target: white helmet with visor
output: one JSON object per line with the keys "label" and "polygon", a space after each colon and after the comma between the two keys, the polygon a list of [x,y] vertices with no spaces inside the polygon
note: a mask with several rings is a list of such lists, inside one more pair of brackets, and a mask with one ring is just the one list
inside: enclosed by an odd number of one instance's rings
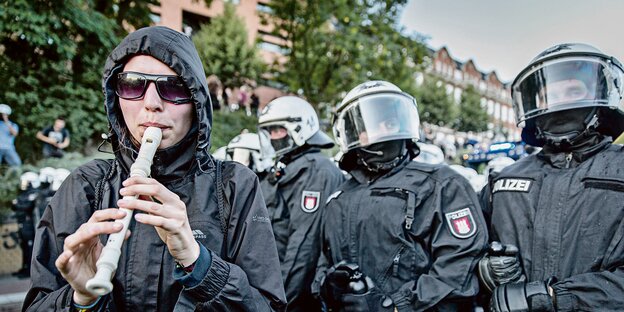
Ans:
{"label": "white helmet with visor", "polygon": [[366,147],[377,143],[405,139],[418,140],[420,123],[416,100],[395,85],[385,81],[370,81],[358,85],[348,93],[338,107],[333,126],[334,135],[343,153],[347,153],[357,148]]}
{"label": "white helmet with visor", "polygon": [[228,159],[238,162],[248,167],[258,173],[266,170],[272,166],[271,158],[263,158],[261,154],[259,135],[255,133],[242,133],[233,138],[227,145],[226,154],[228,155]]}
{"label": "white helmet with visor", "polygon": [[[260,141],[263,156],[275,155],[279,157],[283,156],[306,144],[310,146],[314,146],[322,148],[331,148],[334,144],[332,140],[324,132],[320,130],[319,121],[316,112],[310,103],[300,98],[293,96],[284,96],[271,101],[261,112],[258,122]],[[272,137],[271,133],[277,128],[283,128],[287,134],[285,137],[277,139]]]}
{"label": "white helmet with visor", "polygon": [[623,84],[624,80],[624,68],[618,60],[604,54],[599,50],[587,44],[561,44],[548,49],[540,54],[517,76],[512,85],[512,93],[513,105],[519,127],[523,128],[522,136],[526,143],[536,146],[544,145],[535,135],[536,131],[534,122],[536,117],[555,112],[580,108],[593,107],[607,111],[600,113],[599,131],[609,135],[619,135],[624,129],[624,103],[622,99],[624,92]]}

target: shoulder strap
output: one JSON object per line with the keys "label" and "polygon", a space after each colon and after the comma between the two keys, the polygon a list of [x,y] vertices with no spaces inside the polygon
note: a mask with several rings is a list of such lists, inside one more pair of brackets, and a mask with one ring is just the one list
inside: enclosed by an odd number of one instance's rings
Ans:
{"label": "shoulder strap", "polygon": [[[97,181],[95,188],[95,207],[91,207],[93,211],[101,209],[101,203],[104,191],[105,186],[107,181],[111,179],[115,172],[117,168],[118,164],[116,159],[113,159],[104,175]],[[109,161],[104,161],[107,163]]]}
{"label": "shoulder strap", "polygon": [[224,234],[224,238],[227,239],[228,226],[230,213],[231,213],[231,208],[225,197],[225,191],[223,181],[223,161],[215,159],[216,163],[216,178],[217,198],[218,202],[220,219],[221,223],[221,229]]}

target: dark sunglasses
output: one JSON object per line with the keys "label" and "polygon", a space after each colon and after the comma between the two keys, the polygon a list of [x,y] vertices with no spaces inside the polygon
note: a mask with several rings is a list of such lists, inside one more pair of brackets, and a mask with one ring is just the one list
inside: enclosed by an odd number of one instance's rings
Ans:
{"label": "dark sunglasses", "polygon": [[135,100],[143,97],[150,82],[154,82],[156,86],[157,92],[163,100],[176,104],[185,104],[191,102],[191,94],[181,77],[174,75],[155,75],[133,72],[122,72],[117,75],[116,93],[120,98],[128,100]]}

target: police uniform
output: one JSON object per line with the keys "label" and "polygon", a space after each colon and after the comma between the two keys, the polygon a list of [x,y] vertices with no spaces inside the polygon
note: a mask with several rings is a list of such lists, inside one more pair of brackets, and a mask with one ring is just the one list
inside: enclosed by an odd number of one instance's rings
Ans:
{"label": "police uniform", "polygon": [[283,175],[276,181],[269,179],[264,179],[261,183],[262,190],[266,201],[276,241],[287,298],[289,303],[288,311],[310,311],[319,308],[318,301],[311,296],[310,289],[320,251],[319,233],[321,212],[329,195],[335,191],[344,180],[343,175],[331,160],[321,154],[318,149],[313,148],[296,156],[283,170]]}
{"label": "police uniform", "polygon": [[476,195],[467,181],[446,166],[440,165],[436,166],[410,161],[407,157],[402,163],[384,175],[370,182],[358,169],[351,171],[352,177],[330,199],[323,218],[322,237],[323,250],[317,280],[322,279],[324,270],[343,260],[358,264],[363,274],[369,276],[377,287],[390,299],[398,311],[411,311],[472,309],[470,298],[478,293],[478,282],[474,272],[476,264],[487,242],[487,232]]}
{"label": "police uniform", "polygon": [[594,311],[598,309],[605,311],[621,310],[624,306],[624,173],[621,169],[624,147],[610,144],[611,138],[604,138],[597,144],[570,154],[541,152],[523,159],[507,168],[493,178],[482,194],[485,216],[491,220],[491,239],[507,244],[513,244],[519,248],[521,264],[528,281],[543,281],[555,276],[559,281],[551,285],[554,291],[557,311]]}

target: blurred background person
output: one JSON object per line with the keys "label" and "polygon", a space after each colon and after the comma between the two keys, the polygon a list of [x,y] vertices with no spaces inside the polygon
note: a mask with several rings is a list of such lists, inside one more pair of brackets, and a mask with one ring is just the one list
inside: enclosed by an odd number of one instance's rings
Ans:
{"label": "blurred background person", "polygon": [[55,120],[52,126],[49,126],[36,133],[36,138],[43,142],[43,156],[46,158],[52,157],[61,158],[64,156],[64,149],[68,147],[70,143],[70,134],[66,126],[66,122],[64,116],[58,116]]}
{"label": "blurred background person", "polygon": [[2,117],[2,121],[0,124],[0,164],[5,162],[12,167],[21,166],[22,162],[15,148],[15,139],[19,132],[19,128],[17,124],[9,120],[12,110],[10,106],[6,104],[0,104],[0,113]]}

